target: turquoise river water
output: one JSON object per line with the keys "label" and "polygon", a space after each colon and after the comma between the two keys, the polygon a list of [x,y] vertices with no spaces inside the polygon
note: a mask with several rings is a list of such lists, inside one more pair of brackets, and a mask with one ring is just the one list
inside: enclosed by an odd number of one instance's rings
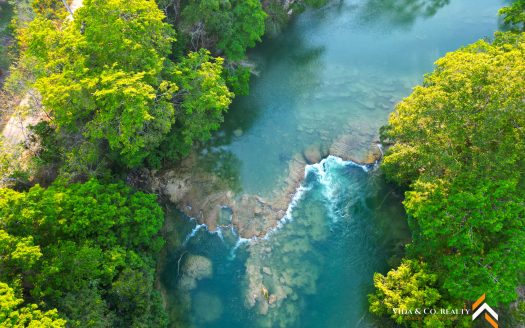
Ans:
{"label": "turquoise river water", "polygon": [[[210,169],[216,173],[229,175],[238,195],[246,193],[264,196],[281,187],[286,176],[290,159],[313,145],[327,154],[333,142],[343,137],[351,141],[349,157],[359,158],[377,138],[378,129],[385,123],[395,104],[410,93],[412,87],[420,83],[424,74],[432,70],[433,62],[447,52],[493,34],[498,27],[497,11],[505,2],[496,0],[343,0],[331,2],[324,8],[303,13],[279,36],[266,39],[249,54],[259,75],[253,77],[249,96],[237,98],[225,119],[224,127],[202,151],[200,155],[213,160]],[[240,237],[228,220],[230,213],[228,208],[223,209],[220,229],[211,232],[204,226],[174,210],[168,210],[169,216],[177,216],[175,230],[181,245],[166,252],[166,264],[161,274],[161,281],[167,291],[172,313],[179,313],[177,326],[212,327],[376,327],[385,325],[369,315],[367,309],[367,294],[371,292],[373,272],[385,272],[399,261],[404,244],[411,241],[402,206],[402,194],[384,181],[378,169],[361,166],[330,155],[320,162],[305,167],[305,180],[298,188],[280,224],[263,237],[248,240]]]}

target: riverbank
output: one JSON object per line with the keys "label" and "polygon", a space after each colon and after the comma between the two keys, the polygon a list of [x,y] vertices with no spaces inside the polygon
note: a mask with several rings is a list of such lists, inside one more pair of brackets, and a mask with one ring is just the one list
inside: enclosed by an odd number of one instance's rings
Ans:
{"label": "riverbank", "polygon": [[145,184],[147,190],[162,196],[189,217],[196,219],[199,224],[205,224],[212,233],[221,225],[221,212],[226,206],[231,212],[233,225],[241,237],[246,238],[261,237],[277,225],[284,215],[297,190],[305,178],[305,169],[308,164],[314,164],[331,155],[339,157],[346,161],[352,161],[360,165],[373,166],[381,159],[381,150],[379,144],[371,145],[366,155],[355,159],[355,154],[348,150],[353,146],[351,137],[344,136],[337,139],[327,154],[314,146],[310,146],[301,154],[295,154],[288,163],[287,176],[283,187],[273,190],[270,197],[265,197],[261,195],[236,192],[224,178],[206,170],[199,163],[204,160],[203,155],[196,151],[185,159],[175,168],[158,172],[145,170],[140,173],[140,178]]}
{"label": "riverbank", "polygon": [[[328,326],[375,325],[368,316],[367,294],[371,292],[373,272],[385,272],[397,264],[408,234],[399,191],[384,184],[379,171],[367,172],[347,161],[374,163],[380,153],[379,149],[369,152],[394,105],[410,92],[441,54],[491,33],[496,24],[493,14],[498,5],[484,1],[475,5],[461,1],[438,7],[431,15],[421,10],[407,13],[404,21],[393,8],[364,1],[357,4],[329,4],[326,8],[299,16],[281,36],[267,41],[249,54],[260,75],[252,81],[250,95],[236,99],[227,114],[222,129],[179,167],[146,174],[150,189],[161,194],[181,211],[170,219],[165,232],[173,242],[167,250],[159,276],[172,309],[186,306],[187,312],[178,317],[186,325],[213,327],[221,325],[240,327],[277,325],[310,327],[316,324]],[[202,264],[202,270],[186,269],[186,259]],[[294,219],[279,225],[280,220],[290,214]],[[187,279],[186,272],[200,277]]]}

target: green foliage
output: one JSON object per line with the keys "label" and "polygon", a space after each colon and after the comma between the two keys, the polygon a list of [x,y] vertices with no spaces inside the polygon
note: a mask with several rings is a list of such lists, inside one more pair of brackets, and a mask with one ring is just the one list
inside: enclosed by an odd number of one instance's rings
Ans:
{"label": "green foliage", "polygon": [[390,179],[411,187],[404,202],[413,232],[413,243],[408,251],[411,256],[425,259],[431,270],[439,275],[441,288],[453,300],[475,300],[485,292],[492,303],[507,304],[515,300],[520,275],[525,269],[525,252],[522,246],[525,242],[524,224],[525,214],[525,178],[523,174],[525,142],[525,107],[523,101],[525,86],[525,34],[497,33],[493,42],[481,41],[451,53],[437,61],[435,71],[425,77],[423,85],[415,88],[412,94],[401,102],[389,119],[389,123],[382,131],[382,140],[393,143],[384,160],[382,167]]}
{"label": "green foliage", "polygon": [[264,10],[267,14],[265,22],[265,33],[274,36],[281,32],[282,28],[286,25],[289,20],[286,8],[283,7],[280,1],[276,0],[269,1],[265,1],[264,6]]}
{"label": "green foliage", "polygon": [[184,28],[191,37],[192,48],[197,49],[202,47],[209,48],[216,47],[224,52],[225,56],[230,60],[235,61],[243,59],[247,49],[253,47],[257,41],[259,41],[265,30],[264,24],[266,16],[259,0],[228,0],[224,1],[214,0],[191,0],[184,9],[182,13],[183,24]]}
{"label": "green foliage", "polygon": [[[178,158],[188,153],[194,141],[206,140],[212,131],[217,129],[233,95],[226,86],[223,71],[223,59],[213,57],[203,49],[184,57],[177,64],[168,59],[174,40],[174,30],[164,21],[164,15],[152,1],[138,0],[84,1],[83,6],[76,11],[74,19],[54,20],[46,14],[48,9],[55,13],[53,4],[43,0],[34,4],[40,15],[19,33],[20,46],[24,50],[17,71],[30,70],[35,80],[31,85],[41,93],[43,104],[52,116],[47,128],[41,127],[35,131],[40,138],[42,149],[37,156],[43,166],[59,162],[65,174],[82,178],[104,174],[104,167],[113,163],[130,168],[140,166],[145,158],[154,166],[159,166],[161,158]],[[246,74],[240,74],[236,84],[247,83]],[[242,12],[244,3],[235,9]],[[51,154],[45,148],[52,151],[55,157],[45,156]]]}
{"label": "green foliage", "polygon": [[76,12],[74,21],[67,21],[61,26],[42,16],[38,16],[21,35],[22,47],[26,48],[25,54],[38,63],[34,69],[37,79],[34,85],[42,95],[44,105],[51,110],[54,124],[61,128],[81,133],[92,141],[105,140],[111,149],[119,153],[128,166],[137,166],[151,149],[156,147],[169,130],[174,118],[174,108],[170,101],[177,86],[162,78],[165,59],[170,50],[170,44],[173,40],[173,32],[167,24],[162,21],[164,17],[153,2],[140,0],[128,1],[112,0],[108,1],[85,1],[83,6]]}
{"label": "green foliage", "polygon": [[191,53],[178,64],[176,81],[181,87],[182,91],[178,96],[181,100],[182,115],[178,116],[179,121],[184,127],[182,130],[184,144],[188,146],[191,145],[192,140],[206,140],[211,137],[210,132],[218,129],[223,119],[223,113],[228,107],[233,96],[229,91],[221,77],[223,58],[213,58],[207,50],[201,49],[199,52]]}
{"label": "green foliage", "polygon": [[59,328],[66,326],[66,321],[60,318],[57,313],[56,309],[51,310],[44,312],[41,311],[36,304],[30,304],[23,306],[24,301],[16,296],[14,290],[6,284],[0,281],[0,326],[7,328],[40,327]]}
{"label": "green foliage", "polygon": [[59,140],[58,140],[56,131],[53,128],[48,122],[42,121],[35,125],[30,127],[30,129],[34,136],[38,136],[40,146],[37,152],[33,158],[34,161],[36,161],[37,165],[44,165],[48,163],[57,163],[61,161],[60,155],[62,151]]}
{"label": "green foliage", "polygon": [[226,57],[232,60],[238,60],[243,58],[247,49],[255,46],[255,42],[259,41],[265,30],[264,23],[266,15],[262,9],[260,0],[244,0],[234,2],[232,6],[232,22],[231,26],[221,38],[218,44],[218,48],[224,50]]}
{"label": "green foliage", "polygon": [[[112,304],[116,305],[116,312],[119,318],[116,321],[118,326],[127,327],[125,326],[138,327],[146,323],[148,327],[165,327],[167,324],[167,318],[162,309],[160,295],[158,291],[154,290],[154,286],[151,283],[154,279],[152,272],[147,272],[126,268],[120,274],[118,278],[112,285],[109,295]],[[131,321],[126,318],[131,315]]]}
{"label": "green foliage", "polygon": [[22,27],[34,18],[34,13],[32,5],[33,0],[8,0],[8,2],[13,8],[14,15],[12,25],[16,27]]}
{"label": "green foliage", "polygon": [[522,246],[525,242],[522,220],[525,216],[523,190],[518,188],[516,179],[494,180],[467,173],[458,177],[448,186],[440,180],[433,184],[417,181],[413,186],[413,190],[407,193],[405,204],[408,214],[416,219],[412,224],[414,231],[414,251],[421,253],[431,251],[440,255],[429,259],[437,270],[447,272],[442,276],[443,286],[454,299],[473,300],[478,295],[486,294],[492,302],[498,302],[507,304],[516,299],[515,289],[518,285],[520,273],[525,269],[525,252]]}
{"label": "green foliage", "polygon": [[[46,308],[57,308],[63,317],[68,319],[69,325],[75,327],[140,327],[156,321],[159,327],[166,326],[166,320],[160,304],[160,299],[154,289],[154,257],[163,245],[163,240],[157,235],[163,223],[163,213],[155,200],[155,196],[133,191],[121,183],[113,184],[102,184],[94,179],[85,183],[68,185],[56,183],[45,189],[38,185],[23,193],[7,189],[0,189],[0,229],[0,279],[9,283],[23,286],[24,295],[31,295],[32,299],[45,303]],[[123,281],[139,284],[133,292],[136,300],[141,299],[142,305],[137,309],[125,305],[121,288]],[[82,296],[82,302],[75,301]]]}
{"label": "green foliage", "polygon": [[309,6],[311,6],[315,8],[319,8],[323,6],[327,3],[327,0],[304,0],[305,4]]}
{"label": "green foliage", "polygon": [[6,269],[5,272],[0,272],[1,279],[8,278],[13,279],[32,268],[42,256],[42,254],[39,246],[34,245],[32,236],[24,237],[16,237],[9,234],[4,230],[0,230],[0,258],[2,262],[2,266]]}
{"label": "green foliage", "polygon": [[211,132],[218,129],[223,120],[223,115],[231,102],[233,95],[228,89],[222,76],[222,58],[213,58],[207,50],[202,49],[198,52],[191,52],[178,63],[174,70],[175,81],[180,87],[180,91],[176,94],[175,101],[180,109],[176,116],[178,122],[172,129],[170,135],[161,146],[159,152],[150,158],[152,164],[164,159],[174,160],[188,154],[194,141],[207,141],[211,136]]}
{"label": "green foliage", "polygon": [[511,314],[511,318],[513,325],[517,327],[521,326],[525,324],[525,301],[522,300],[521,299],[511,311],[510,314]]}
{"label": "green foliage", "polygon": [[516,0],[509,6],[507,6],[500,9],[499,13],[503,18],[504,22],[513,29],[518,30],[525,31],[525,0]]}
{"label": "green foliage", "polygon": [[31,3],[33,10],[36,14],[40,15],[49,19],[64,19],[67,17],[68,13],[62,1],[50,0],[32,0]]}
{"label": "green foliage", "polygon": [[[383,316],[388,315],[399,324],[405,324],[411,327],[421,327],[421,322],[407,319],[407,316],[400,313],[395,313],[393,309],[397,311],[404,310],[412,310],[426,308],[431,308],[437,305],[441,298],[441,296],[437,288],[437,275],[427,272],[427,264],[412,260],[408,260],[404,259],[399,267],[388,272],[386,277],[379,273],[374,273],[374,285],[376,289],[374,294],[369,294],[370,308],[370,312],[377,315]],[[431,320],[431,316],[424,318],[424,327],[438,327],[435,321]]]}
{"label": "green foliage", "polygon": [[20,182],[24,182],[27,181],[27,176],[25,168],[20,159],[23,152],[23,149],[21,145],[13,145],[9,142],[6,142],[3,136],[0,135],[0,186],[10,186],[15,185]]}
{"label": "green foliage", "polygon": [[238,66],[240,67],[233,67],[229,68],[224,71],[226,82],[228,86],[233,92],[236,96],[243,95],[249,95],[249,81],[251,73],[249,67]]}
{"label": "green foliage", "polygon": [[74,327],[111,328],[113,323],[115,320],[115,313],[109,310],[108,306],[105,300],[102,298],[100,290],[90,288],[86,288],[73,292],[66,293],[59,301],[58,307],[61,309],[62,313],[68,313],[64,318],[68,321],[68,326]]}

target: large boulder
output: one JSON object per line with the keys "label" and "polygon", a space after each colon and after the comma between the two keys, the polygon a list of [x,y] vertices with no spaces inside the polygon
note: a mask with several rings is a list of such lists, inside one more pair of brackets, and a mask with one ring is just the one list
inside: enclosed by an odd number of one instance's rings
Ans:
{"label": "large boulder", "polygon": [[320,148],[321,148],[319,144],[314,144],[305,148],[303,152],[303,155],[306,160],[308,164],[311,164],[319,162],[322,158],[322,153]]}

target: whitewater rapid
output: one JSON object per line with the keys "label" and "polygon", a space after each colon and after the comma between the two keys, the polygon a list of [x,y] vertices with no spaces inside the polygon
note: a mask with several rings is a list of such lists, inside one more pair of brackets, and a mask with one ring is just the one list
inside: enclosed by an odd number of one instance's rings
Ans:
{"label": "whitewater rapid", "polygon": [[223,229],[229,229],[233,235],[237,238],[235,242],[231,247],[229,259],[234,259],[237,251],[241,246],[248,245],[259,240],[269,240],[271,236],[281,230],[283,226],[293,220],[293,212],[297,205],[308,191],[312,190],[312,186],[307,186],[306,180],[310,175],[314,175],[319,183],[323,188],[323,194],[329,204],[328,209],[330,216],[335,220],[339,215],[336,211],[336,200],[340,192],[337,187],[337,183],[334,181],[335,175],[330,174],[333,169],[340,167],[359,167],[365,172],[369,172],[377,167],[378,163],[365,165],[350,161],[346,161],[336,156],[330,155],[317,163],[305,165],[303,182],[297,188],[291,200],[283,217],[279,220],[275,226],[271,228],[261,237],[255,236],[251,238],[245,238],[240,236],[233,224],[231,222],[231,216],[229,225],[218,225],[215,230],[210,230],[208,225],[199,222],[193,217],[188,219],[196,224],[191,231],[185,237],[182,245],[187,246],[188,242],[197,235],[199,231],[204,230],[208,233],[218,235],[221,240],[226,244],[223,234]]}

